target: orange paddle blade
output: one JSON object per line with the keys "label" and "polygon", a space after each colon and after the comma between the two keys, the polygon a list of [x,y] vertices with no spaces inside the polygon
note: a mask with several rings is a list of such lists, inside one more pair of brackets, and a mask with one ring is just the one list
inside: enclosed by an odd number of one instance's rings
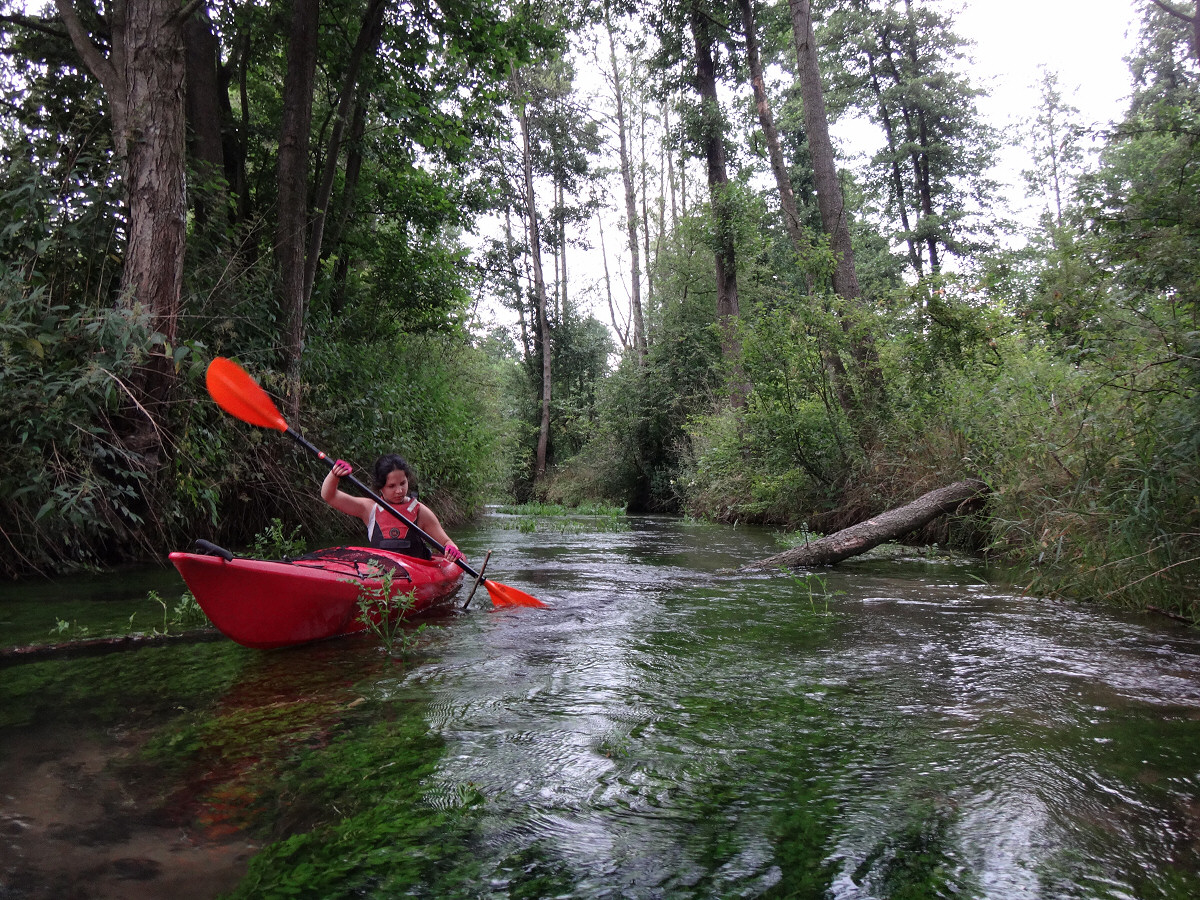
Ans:
{"label": "orange paddle blade", "polygon": [[528,594],[509,586],[485,579],[483,583],[488,592],[494,606],[520,606],[525,607],[548,608],[547,604]]}
{"label": "orange paddle blade", "polygon": [[216,403],[228,413],[252,425],[287,432],[288,425],[267,393],[237,364],[227,358],[217,357],[210,362],[206,372],[206,383],[208,391]]}

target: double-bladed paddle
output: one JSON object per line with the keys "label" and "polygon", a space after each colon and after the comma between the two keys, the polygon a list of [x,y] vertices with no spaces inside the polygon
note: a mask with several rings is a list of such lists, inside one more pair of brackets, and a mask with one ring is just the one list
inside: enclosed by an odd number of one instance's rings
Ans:
{"label": "double-bladed paddle", "polygon": [[[270,397],[253,378],[234,362],[226,358],[216,357],[209,364],[206,374],[207,389],[214,400],[225,411],[247,423],[260,427],[281,431],[332,468],[335,462],[288,425]],[[543,602],[517,589],[486,579],[461,558],[454,561],[459,567],[483,583],[494,605],[504,606],[546,607]],[[446,548],[352,475],[343,478],[348,480],[367,496],[400,520],[443,554]]]}

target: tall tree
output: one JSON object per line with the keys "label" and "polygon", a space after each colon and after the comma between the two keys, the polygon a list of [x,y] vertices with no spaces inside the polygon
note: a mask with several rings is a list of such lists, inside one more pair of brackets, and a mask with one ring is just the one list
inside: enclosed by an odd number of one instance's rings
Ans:
{"label": "tall tree", "polygon": [[759,45],[757,17],[755,10],[755,0],[738,0],[742,21],[746,55],[757,115],[767,146],[770,163],[775,180],[785,227],[795,253],[799,257],[808,249],[811,243],[801,221],[791,181],[767,92]]}
{"label": "tall tree", "polygon": [[803,114],[822,223],[834,255],[833,289],[847,304],[838,312],[842,330],[849,337],[851,352],[857,365],[860,382],[864,389],[858,403],[854,398],[842,360],[836,352],[825,353],[826,365],[830,372],[839,404],[847,414],[873,406],[878,400],[882,382],[876,350],[868,331],[854,327],[851,317],[857,314],[861,295],[845,200],[837,172],[836,160],[830,136],[810,0],[788,0],[797,62],[797,77],[803,102]]}
{"label": "tall tree", "polygon": [[837,171],[836,158],[830,136],[824,93],[809,0],[788,0],[797,62],[797,77],[803,102],[804,126],[812,160],[818,203],[824,230],[829,236],[835,259],[833,278],[834,291],[845,300],[857,302],[860,292],[849,226],[849,216]]}
{"label": "tall tree", "polygon": [[185,189],[184,24],[202,2],[195,0],[181,6],[177,0],[128,0],[106,4],[107,14],[90,33],[70,0],[54,1],[82,63],[104,87],[112,124],[114,157],[124,182],[128,219],[122,286],[122,302],[149,310],[151,326],[165,341],[151,355],[130,390],[130,405],[123,430],[128,448],[143,456],[149,469],[156,470],[163,460],[164,412],[172,387],[175,366],[167,350],[176,342],[181,303],[186,218]]}
{"label": "tall tree", "polygon": [[976,249],[993,228],[978,212],[997,187],[989,172],[997,145],[996,135],[977,113],[976,98],[982,93],[962,71],[966,42],[953,31],[953,18],[927,2],[908,0],[843,0],[823,29],[839,108],[852,105],[867,111],[883,130],[884,145],[872,158],[874,188],[888,214],[899,223],[898,237],[907,243],[910,267],[919,278],[940,271],[945,253],[963,255]]}
{"label": "tall tree", "polygon": [[619,144],[619,161],[624,193],[627,239],[630,252],[632,341],[640,363],[645,363],[647,343],[641,293],[641,268],[638,237],[638,220],[633,168],[628,145],[628,126],[625,107],[625,94],[617,52],[609,4],[604,7],[605,27],[608,35],[609,51]]}
{"label": "tall tree", "polygon": [[309,150],[318,41],[319,0],[297,0],[293,8],[288,40],[287,67],[283,88],[283,113],[281,121],[278,166],[278,212],[275,249],[284,324],[283,348],[289,388],[288,402],[291,415],[295,418],[299,407],[300,375],[303,353],[307,307],[305,295],[305,256],[307,247]]}
{"label": "tall tree", "polygon": [[718,97],[712,20],[709,11],[700,0],[693,0],[688,8],[689,26],[693,42],[694,66],[693,86],[700,97],[699,138],[706,164],[714,233],[714,263],[716,290],[716,318],[721,331],[723,357],[735,372],[730,399],[736,406],[745,405],[747,391],[739,373],[740,343],[738,336],[739,306],[734,216],[725,149],[725,122]]}
{"label": "tall tree", "polygon": [[1030,156],[1033,167],[1022,172],[1028,186],[1048,199],[1054,224],[1060,228],[1063,223],[1063,209],[1064,195],[1079,172],[1084,159],[1082,140],[1085,130],[1079,119],[1079,110],[1064,100],[1059,87],[1057,74],[1043,67],[1039,88],[1040,95],[1036,115],[1030,123],[1028,133]]}
{"label": "tall tree", "polygon": [[541,365],[541,392],[538,436],[535,454],[534,480],[538,481],[545,477],[548,454],[552,392],[552,360],[547,291],[542,261],[542,248],[535,187],[533,151],[527,105],[528,99],[514,63],[512,69],[512,85],[518,120],[521,144],[522,181],[524,192],[525,219],[529,238],[529,260],[531,264],[536,315],[536,323]]}

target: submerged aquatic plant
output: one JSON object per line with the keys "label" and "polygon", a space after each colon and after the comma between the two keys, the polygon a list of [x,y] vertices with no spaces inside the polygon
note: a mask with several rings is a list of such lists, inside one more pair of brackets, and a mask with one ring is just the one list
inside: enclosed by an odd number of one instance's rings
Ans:
{"label": "submerged aquatic plant", "polygon": [[623,516],[627,513],[625,507],[606,504],[599,502],[587,502],[571,508],[563,505],[533,502],[521,504],[504,504],[496,507],[495,512],[499,514],[543,517],[556,516],[595,516],[612,517]]}
{"label": "submerged aquatic plant", "polygon": [[415,605],[415,597],[409,592],[394,592],[394,572],[386,571],[374,586],[363,583],[357,603],[361,618],[370,632],[378,638],[383,648],[391,658],[405,658],[411,655],[420,635],[427,626],[423,623],[412,629],[407,628],[404,621]]}
{"label": "submerged aquatic plant", "polygon": [[[814,615],[830,615],[829,604],[830,599],[845,593],[841,591],[829,591],[826,576],[816,573],[808,573],[800,575],[785,567],[781,567],[781,571],[795,584],[803,590],[809,602],[811,610]],[[818,609],[818,600],[823,608]]]}
{"label": "submerged aquatic plant", "polygon": [[83,639],[90,636],[90,630],[87,626],[83,626],[74,621],[68,621],[60,618],[56,618],[56,625],[49,633],[60,636],[67,635],[72,639]]}
{"label": "submerged aquatic plant", "polygon": [[514,530],[524,533],[545,533],[570,534],[626,532],[631,528],[622,516],[613,515],[582,518],[565,518],[553,517],[541,519],[529,516],[523,516],[517,519],[498,522],[499,527],[504,530]]}
{"label": "submerged aquatic plant", "polygon": [[[147,593],[147,600],[158,603],[162,607],[163,615],[161,632],[157,627],[153,629],[155,633],[167,634],[172,627],[182,630],[210,626],[210,621],[191,592],[186,590],[182,592],[174,608],[169,607],[168,602],[159,595],[157,591],[152,590]],[[132,631],[133,616],[130,616],[130,631]]]}

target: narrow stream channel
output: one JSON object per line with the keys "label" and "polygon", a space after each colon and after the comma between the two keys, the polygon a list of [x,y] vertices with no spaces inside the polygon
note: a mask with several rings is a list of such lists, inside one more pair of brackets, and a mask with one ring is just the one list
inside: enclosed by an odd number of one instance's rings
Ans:
{"label": "narrow stream channel", "polygon": [[[513,518],[490,516],[454,536],[473,561],[494,549],[488,575],[551,603],[550,610],[491,610],[481,590],[470,610],[428,619],[412,660],[394,664],[365,636],[266,653],[223,641],[182,644],[0,667],[0,898],[431,897],[1193,898],[1200,895],[1200,634],[1166,620],[1020,596],[974,565],[920,558],[850,562],[807,581],[782,574],[737,575],[731,568],[779,550],[770,532],[646,517],[522,532]],[[168,571],[5,588],[0,593],[0,643],[45,640],[60,621],[73,628],[152,627],[164,612],[145,592],[176,598],[183,585]]]}

